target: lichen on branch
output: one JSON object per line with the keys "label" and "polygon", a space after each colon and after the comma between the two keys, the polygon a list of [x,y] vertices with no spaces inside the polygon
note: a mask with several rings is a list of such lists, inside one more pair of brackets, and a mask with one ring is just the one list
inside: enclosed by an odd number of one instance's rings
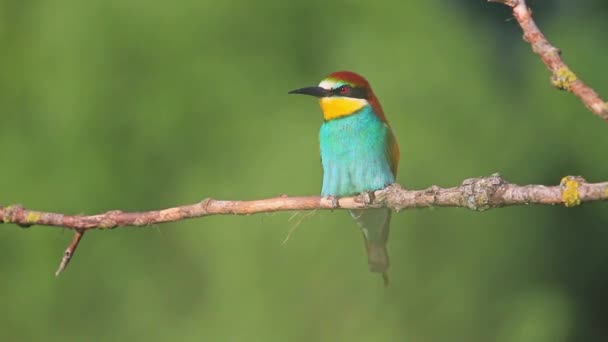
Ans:
{"label": "lichen on branch", "polygon": [[546,66],[552,73],[551,80],[551,84],[559,89],[571,92],[581,100],[587,108],[608,123],[608,104],[592,88],[587,85],[566,65],[561,56],[561,50],[551,44],[537,26],[532,17],[532,12],[527,5],[525,0],[487,0],[490,2],[495,2],[504,4],[512,8],[514,17],[522,29],[524,34],[523,39],[530,44],[534,53],[538,55]]}

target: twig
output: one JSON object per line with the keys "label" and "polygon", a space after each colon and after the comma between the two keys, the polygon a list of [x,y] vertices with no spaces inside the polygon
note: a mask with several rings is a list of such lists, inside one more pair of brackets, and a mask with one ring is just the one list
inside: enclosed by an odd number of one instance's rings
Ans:
{"label": "twig", "polygon": [[55,276],[59,276],[65,269],[74,255],[77,248],[84,234],[84,230],[76,229],[73,240],[65,251],[61,261],[57,270],[55,273]]}
{"label": "twig", "polygon": [[533,20],[531,11],[527,6],[525,0],[487,0],[490,2],[495,2],[504,4],[511,7],[513,11],[513,15],[521,27],[524,33],[523,39],[531,45],[533,52],[537,54],[552,73],[551,82],[557,88],[571,92],[578,97],[584,104],[591,111],[607,122],[608,122],[608,104],[590,87],[585,84],[564,62],[561,57],[561,51],[557,48],[550,44]]}
{"label": "twig", "polygon": [[247,215],[266,212],[325,209],[359,209],[385,207],[398,211],[411,208],[444,207],[462,207],[477,211],[512,205],[543,204],[548,205],[563,204],[568,207],[576,206],[583,202],[608,200],[608,182],[588,183],[581,177],[566,176],[558,186],[530,185],[522,186],[506,182],[499,174],[486,177],[466,179],[460,186],[449,188],[435,186],[422,190],[406,190],[397,184],[375,192],[373,196],[362,195],[337,199],[314,196],[306,197],[294,197],[282,196],[260,200],[238,201],[206,199],[198,203],[165,209],[142,212],[133,212],[111,211],[101,214],[88,216],[74,215],[28,210],[19,205],[0,207],[0,222],[16,224],[25,227],[40,225],[62,227],[82,232],[94,229],[106,229],[130,226],[143,226],[213,215]]}

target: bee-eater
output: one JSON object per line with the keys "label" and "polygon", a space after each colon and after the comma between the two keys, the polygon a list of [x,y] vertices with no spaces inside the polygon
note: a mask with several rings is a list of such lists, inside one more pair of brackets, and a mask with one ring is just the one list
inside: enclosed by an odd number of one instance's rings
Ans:
{"label": "bee-eater", "polygon": [[[395,182],[399,158],[399,150],[397,142],[380,105],[367,80],[358,74],[347,71],[338,71],[330,74],[316,86],[297,89],[288,93],[311,95],[319,98],[324,120],[319,133],[321,161],[323,172],[322,196],[343,197],[381,189]],[[370,271],[382,273],[385,285],[388,284],[387,271],[390,263],[386,247],[389,234],[391,211],[385,207],[377,209],[350,210],[351,215],[361,228],[364,237]]]}

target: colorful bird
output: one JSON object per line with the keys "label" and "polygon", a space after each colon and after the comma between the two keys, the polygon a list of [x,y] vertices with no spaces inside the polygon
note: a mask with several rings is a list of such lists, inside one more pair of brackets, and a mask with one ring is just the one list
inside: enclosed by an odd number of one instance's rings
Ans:
{"label": "colorful bird", "polygon": [[[324,120],[319,134],[321,159],[323,170],[322,196],[343,197],[381,189],[395,182],[399,158],[399,150],[397,142],[380,105],[367,80],[354,72],[346,71],[338,71],[330,74],[316,86],[297,89],[288,93],[311,95],[319,98]],[[350,214],[360,226],[364,237],[370,271],[382,273],[385,285],[389,284],[387,274],[389,259],[386,247],[389,234],[391,211],[385,207],[380,209],[350,210]]]}

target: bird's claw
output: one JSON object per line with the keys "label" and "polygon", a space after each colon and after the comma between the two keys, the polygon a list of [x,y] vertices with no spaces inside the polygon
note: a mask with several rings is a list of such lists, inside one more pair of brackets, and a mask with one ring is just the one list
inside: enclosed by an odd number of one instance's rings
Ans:
{"label": "bird's claw", "polygon": [[326,199],[330,201],[332,209],[336,209],[339,208],[339,201],[337,197],[331,196],[327,196]]}
{"label": "bird's claw", "polygon": [[360,194],[361,198],[362,198],[363,204],[367,205],[371,205],[374,201],[375,199],[375,195],[374,191],[368,191]]}

